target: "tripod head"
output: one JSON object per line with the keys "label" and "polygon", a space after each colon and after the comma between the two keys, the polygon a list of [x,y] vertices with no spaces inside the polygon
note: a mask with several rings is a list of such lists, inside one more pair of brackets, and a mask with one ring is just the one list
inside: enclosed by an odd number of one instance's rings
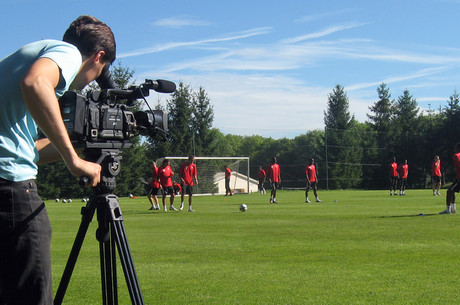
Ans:
{"label": "tripod head", "polygon": [[[94,188],[95,195],[98,195],[108,193],[112,193],[116,186],[116,176],[121,172],[122,148],[87,148],[85,150],[86,160],[100,164],[102,168],[101,173],[101,180],[99,184]],[[80,181],[80,185],[85,185],[88,181],[88,177],[82,177]],[[129,147],[132,145],[130,142],[126,142],[124,147]]]}

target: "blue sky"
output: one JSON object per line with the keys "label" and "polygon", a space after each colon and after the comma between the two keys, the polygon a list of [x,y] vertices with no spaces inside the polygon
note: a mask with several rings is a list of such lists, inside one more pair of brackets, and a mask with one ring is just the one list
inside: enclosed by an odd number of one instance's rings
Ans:
{"label": "blue sky", "polygon": [[[188,1],[171,0],[165,1],[65,1],[2,0],[0,4],[0,57],[4,57],[26,43],[47,38],[59,39],[72,20],[83,14],[92,15],[107,23],[116,34],[118,58],[122,64],[136,70],[135,78],[138,83],[146,78],[163,79],[189,84],[193,90],[205,89],[214,107],[214,126],[226,133],[245,135],[259,135],[276,138],[287,137],[291,138],[314,129],[322,129],[328,96],[337,84],[344,86],[350,100],[350,111],[361,122],[366,121],[369,107],[378,99],[376,89],[382,81],[387,84],[394,100],[407,88],[423,109],[444,107],[450,95],[460,87],[460,0],[334,1],[278,1],[209,1],[200,0]],[[152,93],[149,101],[153,106],[159,101],[164,104],[169,95]]]}

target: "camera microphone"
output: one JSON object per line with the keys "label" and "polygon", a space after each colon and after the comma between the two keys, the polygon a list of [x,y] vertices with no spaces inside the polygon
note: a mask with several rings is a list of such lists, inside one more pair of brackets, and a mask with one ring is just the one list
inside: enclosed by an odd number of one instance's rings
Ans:
{"label": "camera microphone", "polygon": [[115,82],[114,81],[111,76],[110,69],[109,71],[110,64],[106,64],[102,71],[100,76],[96,79],[96,81],[101,89],[103,90],[108,89],[112,89],[116,88]]}
{"label": "camera microphone", "polygon": [[172,93],[176,90],[176,86],[175,83],[170,81],[158,79],[159,80],[146,80],[150,86],[151,84],[151,89],[155,90],[156,92],[165,93]]}

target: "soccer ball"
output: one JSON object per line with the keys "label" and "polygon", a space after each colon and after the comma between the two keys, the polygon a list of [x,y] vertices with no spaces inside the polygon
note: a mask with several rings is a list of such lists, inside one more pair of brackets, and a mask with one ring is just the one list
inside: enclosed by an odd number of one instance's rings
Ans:
{"label": "soccer ball", "polygon": [[67,202],[70,203],[72,202],[72,199],[68,199]]}
{"label": "soccer ball", "polygon": [[64,203],[67,203],[67,200],[66,199],[62,199],[63,204]]}
{"label": "soccer ball", "polygon": [[241,210],[239,211],[245,212],[248,208],[246,204],[241,204],[239,208]]}
{"label": "soccer ball", "polygon": [[58,202],[60,201],[59,198],[56,198],[55,201]]}

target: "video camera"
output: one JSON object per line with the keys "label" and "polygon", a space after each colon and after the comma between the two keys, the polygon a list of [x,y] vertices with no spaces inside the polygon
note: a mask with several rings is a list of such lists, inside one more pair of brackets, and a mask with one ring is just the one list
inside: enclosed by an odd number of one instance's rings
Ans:
{"label": "video camera", "polygon": [[[59,100],[61,112],[66,128],[75,147],[89,148],[114,149],[130,147],[131,143],[127,140],[136,135],[146,135],[158,140],[166,141],[168,137],[168,122],[167,113],[161,110],[152,110],[145,99],[151,89],[163,93],[171,93],[175,91],[176,87],[174,83],[166,80],[147,80],[138,86],[132,86],[127,89],[116,89],[107,65],[97,81],[102,90],[90,91],[85,96],[72,91],[67,91]],[[134,102],[139,99],[143,99],[150,110],[131,112]]]}

